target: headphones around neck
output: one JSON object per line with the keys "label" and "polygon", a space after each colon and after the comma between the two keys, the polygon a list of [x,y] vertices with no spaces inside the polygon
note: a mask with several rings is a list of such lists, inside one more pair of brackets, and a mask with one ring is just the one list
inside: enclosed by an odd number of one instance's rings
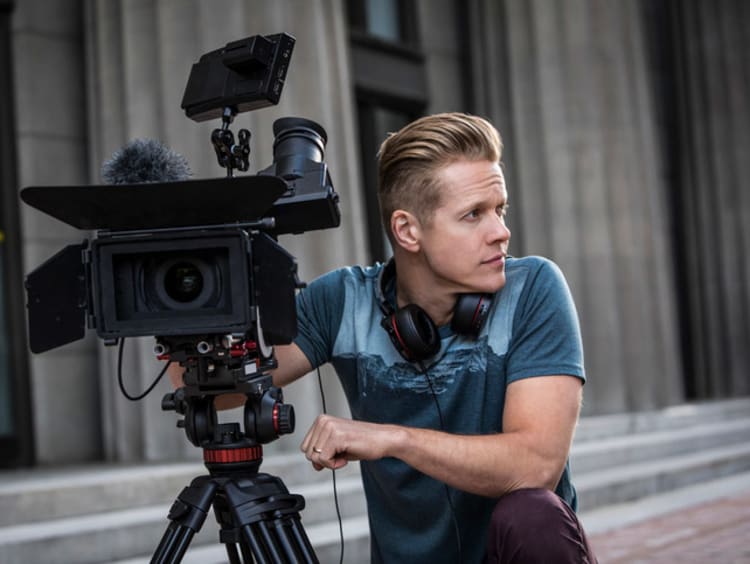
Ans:
{"label": "headphones around neck", "polygon": [[[396,349],[404,359],[410,362],[420,362],[437,354],[440,349],[440,338],[438,329],[434,322],[422,308],[415,304],[409,304],[396,310],[385,297],[386,285],[396,277],[395,264],[392,258],[382,269],[377,280],[375,290],[378,303],[384,315],[381,324],[388,334]],[[480,331],[487,317],[493,297],[491,294],[460,294],[453,311],[451,327],[456,333],[476,338]]]}

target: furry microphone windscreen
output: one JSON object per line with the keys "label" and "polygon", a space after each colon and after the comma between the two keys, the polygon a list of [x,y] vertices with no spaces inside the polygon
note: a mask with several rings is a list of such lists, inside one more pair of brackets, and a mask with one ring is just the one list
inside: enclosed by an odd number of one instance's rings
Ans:
{"label": "furry microphone windscreen", "polygon": [[158,141],[151,139],[134,139],[113,154],[111,158],[103,163],[101,170],[102,180],[107,184],[115,185],[181,181],[189,179],[192,173],[186,159],[181,155],[170,149]]}

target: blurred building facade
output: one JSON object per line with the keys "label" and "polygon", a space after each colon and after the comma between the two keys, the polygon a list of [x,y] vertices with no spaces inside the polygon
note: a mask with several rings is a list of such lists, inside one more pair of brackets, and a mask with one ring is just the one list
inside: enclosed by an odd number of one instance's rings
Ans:
{"label": "blurred building facade", "polygon": [[[191,65],[203,54],[247,35],[288,32],[298,41],[280,105],[238,116],[234,125],[252,130],[251,169],[256,170],[272,163],[272,122],[291,114],[317,120],[328,132],[327,162],[341,198],[342,224],[338,229],[282,237],[281,242],[299,261],[301,278],[308,280],[334,267],[383,259],[388,252],[379,223],[375,191],[375,152],[384,135],[418,116],[443,111],[464,111],[489,117],[501,130],[511,204],[512,254],[542,254],[558,262],[568,278],[581,318],[587,369],[584,415],[637,411],[692,401],[750,394],[750,193],[744,185],[750,165],[750,10],[743,0],[666,0],[656,3],[643,0],[221,0],[207,3],[196,0],[0,0],[0,458],[3,466],[181,459],[195,455],[169,414],[159,408],[167,383],[136,404],[123,399],[116,384],[116,355],[93,336],[41,355],[28,354],[23,277],[62,247],[90,236],[19,203],[18,192],[24,186],[97,184],[101,163],[131,138],[157,138],[187,157],[196,178],[222,177],[209,140],[216,123],[194,123],[179,106]],[[124,359],[124,384],[133,392],[146,388],[158,371],[150,339],[129,340]],[[317,381],[311,376],[291,386],[286,399],[298,410],[298,437],[320,409]],[[346,413],[345,401],[330,370],[323,373],[328,403],[333,412]],[[276,442],[272,448],[295,449],[299,441],[293,437]]]}

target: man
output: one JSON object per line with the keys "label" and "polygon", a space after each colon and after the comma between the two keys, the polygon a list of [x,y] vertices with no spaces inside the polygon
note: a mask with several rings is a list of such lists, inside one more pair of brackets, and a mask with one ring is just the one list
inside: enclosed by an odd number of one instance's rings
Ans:
{"label": "man", "polygon": [[596,562],[575,514],[576,498],[566,463],[580,408],[584,378],[582,346],[576,313],[565,281],[555,264],[538,257],[514,259],[507,254],[511,234],[505,221],[509,198],[500,164],[502,145],[497,131],[486,119],[450,112],[421,118],[386,139],[379,152],[379,196],[383,221],[393,249],[393,259],[386,265],[340,269],[316,279],[297,298],[299,334],[292,345],[275,348],[279,366],[273,375],[275,385],[284,386],[329,361],[339,374],[354,419],[318,416],[300,447],[316,469],[338,469],[353,460],[360,461],[370,520],[372,562],[472,563],[477,562]]}
{"label": "man", "polygon": [[[514,259],[508,256],[510,233],[505,220],[509,199],[500,162],[502,145],[498,132],[485,119],[452,112],[421,118],[386,139],[379,152],[379,195],[383,222],[394,251],[389,266],[340,269],[315,280],[298,298],[299,334],[294,344],[276,349],[279,366],[274,375],[274,383],[283,387],[326,361],[334,364],[351,407],[353,420],[320,415],[300,446],[316,469],[338,469],[352,460],[360,461],[370,515],[372,562],[503,562],[596,562],[574,513],[576,499],[566,463],[580,407],[584,377],[582,348],[576,313],[563,276],[551,262],[537,257]],[[457,299],[469,299],[471,330],[460,331],[450,324],[458,316]]]}

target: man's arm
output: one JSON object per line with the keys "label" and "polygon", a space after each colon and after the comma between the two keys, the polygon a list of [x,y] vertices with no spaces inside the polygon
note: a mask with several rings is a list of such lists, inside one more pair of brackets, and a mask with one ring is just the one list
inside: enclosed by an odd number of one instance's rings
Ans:
{"label": "man's arm", "polygon": [[432,430],[345,420],[328,416],[320,416],[306,436],[301,447],[316,468],[339,468],[351,460],[371,460],[387,457],[398,458],[418,470],[457,489],[490,497],[498,497],[512,490],[531,487],[555,488],[563,471],[568,455],[579,413],[582,394],[582,380],[571,376],[542,376],[515,381],[507,387],[503,421],[503,432],[489,435],[458,435]]}
{"label": "man's arm", "polygon": [[274,385],[280,387],[286,386],[311,371],[313,367],[307,357],[297,345],[293,343],[289,345],[277,346],[274,349],[276,358],[278,363],[278,367],[272,371],[273,381]]}

